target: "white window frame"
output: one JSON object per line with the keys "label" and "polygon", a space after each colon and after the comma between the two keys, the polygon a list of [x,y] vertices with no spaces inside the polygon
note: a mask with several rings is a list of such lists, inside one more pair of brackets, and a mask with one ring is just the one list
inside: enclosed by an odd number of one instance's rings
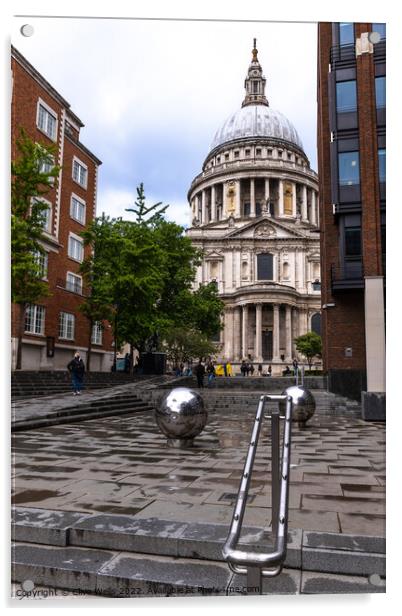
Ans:
{"label": "white window frame", "polygon": [[[76,156],[73,156],[72,167],[72,177],[73,181],[83,188],[86,189],[88,184],[88,166]],[[85,183],[82,182],[74,177],[74,169],[75,163],[77,164],[85,170]],[[79,179],[80,175],[80,173],[78,177]]]}
{"label": "white window frame", "polygon": [[[77,262],[82,263],[84,259],[84,244],[83,239],[78,236],[75,234],[70,232],[68,238],[68,257],[73,260]],[[70,249],[71,245],[70,241],[73,240],[77,242],[81,245],[82,249],[82,258],[78,258],[72,254]]]}
{"label": "white window frame", "polygon": [[[58,129],[58,117],[57,112],[54,111],[43,99],[39,98],[37,102],[37,106],[36,123],[37,128],[50,139],[55,142],[57,141]],[[40,106],[44,109],[46,113],[52,116],[55,121],[54,130],[54,134],[49,134],[49,132],[45,129],[40,126],[39,122],[40,110]]]}
{"label": "white window frame", "polygon": [[35,260],[36,260],[38,264],[42,267],[43,273],[41,277],[42,280],[48,280],[47,276],[48,272],[48,251],[42,252],[38,251],[40,250],[35,250],[34,253]]}
{"label": "white window frame", "polygon": [[[77,222],[85,226],[86,216],[86,204],[85,200],[84,200],[74,193],[72,193],[70,200],[70,217]],[[78,218],[78,217],[74,215],[75,207],[73,206],[74,200],[80,204],[83,208],[83,218],[82,220]]]}
{"label": "white window frame", "polygon": [[66,290],[70,291],[77,294],[82,295],[83,287],[83,281],[82,277],[74,272],[68,271],[66,274]]}
{"label": "white window frame", "polygon": [[52,232],[52,220],[53,206],[52,202],[44,198],[45,197],[32,197],[31,200],[31,206],[34,202],[35,201],[40,202],[46,204],[48,207],[48,213],[46,216],[45,224],[43,227],[43,231],[49,234],[53,233]]}
{"label": "white window frame", "polygon": [[[58,338],[65,340],[74,340],[75,334],[75,316],[73,313],[69,313],[62,310],[59,314],[59,327]],[[69,322],[70,324],[70,337],[69,334]]]}
{"label": "white window frame", "polygon": [[96,321],[93,325],[92,329],[91,340],[92,344],[101,346],[102,344],[102,337],[103,331],[102,322],[100,321]]}
{"label": "white window frame", "polygon": [[[38,335],[43,336],[45,331],[45,320],[46,310],[44,306],[33,304],[29,304],[26,309],[24,317],[24,333],[32,335]],[[33,315],[30,319],[34,327],[33,328],[34,331],[26,328],[27,319],[27,315],[28,311],[32,311],[33,308]],[[37,329],[37,324],[40,326]],[[38,329],[40,331],[35,331]]]}

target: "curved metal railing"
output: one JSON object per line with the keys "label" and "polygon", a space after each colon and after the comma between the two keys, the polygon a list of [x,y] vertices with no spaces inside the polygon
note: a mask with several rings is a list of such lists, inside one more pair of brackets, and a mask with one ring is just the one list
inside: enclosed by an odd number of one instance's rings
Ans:
{"label": "curved metal railing", "polygon": [[[259,400],[249,447],[243,471],[229,533],[222,550],[223,556],[232,571],[239,574],[247,574],[247,586],[257,584],[260,594],[262,591],[261,577],[272,577],[278,575],[282,570],[286,555],[287,543],[288,503],[291,444],[291,423],[293,407],[292,397],[285,395],[262,395]],[[266,419],[271,419],[271,444],[272,452],[271,463],[272,485],[272,530],[274,537],[274,548],[272,552],[262,553],[237,548],[240,537],[252,475],[253,467],[261,429],[266,400],[277,401],[286,400],[285,422],[283,434],[282,461],[280,465],[280,416],[278,407],[274,409]]]}

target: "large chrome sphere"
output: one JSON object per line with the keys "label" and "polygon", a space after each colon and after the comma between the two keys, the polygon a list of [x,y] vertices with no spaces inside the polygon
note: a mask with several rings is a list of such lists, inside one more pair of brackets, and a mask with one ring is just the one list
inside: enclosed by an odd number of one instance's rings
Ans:
{"label": "large chrome sphere", "polygon": [[170,439],[183,439],[190,440],[201,433],[206,424],[208,415],[207,411],[204,407],[203,399],[199,393],[188,388],[183,387],[179,387],[172,390],[164,396],[155,412],[156,421],[161,431]]}
{"label": "large chrome sphere", "polygon": [[[282,393],[282,395],[286,395],[291,397],[293,401],[293,406],[292,421],[300,423],[306,423],[314,414],[316,405],[314,397],[310,391],[304,387],[297,385],[286,388]],[[279,405],[280,413],[284,415],[285,414],[286,402],[285,400],[280,400]]]}

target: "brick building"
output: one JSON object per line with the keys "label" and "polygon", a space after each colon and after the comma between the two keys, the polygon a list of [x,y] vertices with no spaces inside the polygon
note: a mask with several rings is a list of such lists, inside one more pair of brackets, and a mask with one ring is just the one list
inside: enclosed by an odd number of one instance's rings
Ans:
{"label": "brick building", "polygon": [[[98,168],[101,162],[80,140],[80,130],[84,125],[71,109],[69,104],[17,50],[13,47],[11,60],[12,74],[12,134],[11,155],[13,159],[18,155],[16,143],[22,126],[29,137],[39,143],[56,145],[55,163],[61,167],[58,177],[44,199],[48,206],[48,214],[44,230],[42,244],[47,254],[42,258],[43,276],[49,285],[51,296],[29,306],[26,312],[22,351],[22,369],[65,369],[75,350],[79,350],[85,360],[89,342],[89,322],[78,310],[86,292],[79,271],[80,264],[90,249],[84,246],[80,234],[96,215],[96,201]],[[97,323],[93,328],[92,341],[91,370],[109,370],[113,359],[112,344],[112,334],[107,323]],[[16,365],[17,334],[20,321],[20,306],[12,306],[12,367]]]}
{"label": "brick building", "polygon": [[318,27],[318,158],[320,201],[323,338],[324,346],[323,363],[328,372],[330,390],[362,399],[364,417],[382,417],[385,410],[385,123],[386,38],[384,24],[358,23],[320,23]]}

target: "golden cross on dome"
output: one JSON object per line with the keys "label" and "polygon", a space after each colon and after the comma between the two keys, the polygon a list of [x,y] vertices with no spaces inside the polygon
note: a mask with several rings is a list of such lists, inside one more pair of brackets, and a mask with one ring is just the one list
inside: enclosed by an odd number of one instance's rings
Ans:
{"label": "golden cross on dome", "polygon": [[255,62],[253,61],[257,62],[258,61],[257,58],[258,51],[256,47],[256,38],[253,39],[254,47],[252,51],[253,57],[252,61]]}

